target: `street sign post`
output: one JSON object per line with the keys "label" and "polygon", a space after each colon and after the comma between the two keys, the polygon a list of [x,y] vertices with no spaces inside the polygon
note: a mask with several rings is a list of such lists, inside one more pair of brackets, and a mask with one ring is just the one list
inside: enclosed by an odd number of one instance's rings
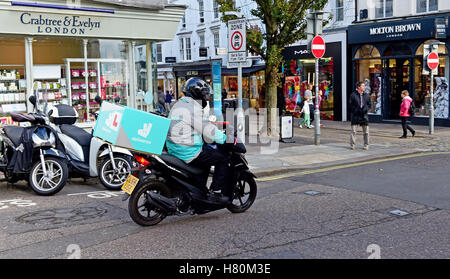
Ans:
{"label": "street sign post", "polygon": [[315,117],[314,121],[315,125],[315,145],[320,145],[320,112],[319,108],[320,102],[321,97],[319,93],[319,59],[324,56],[326,50],[326,46],[325,41],[321,36],[316,34],[316,36],[312,39],[311,44],[311,49],[312,53],[315,58],[315,87],[316,97],[315,104],[316,102],[314,115]]}
{"label": "street sign post", "polygon": [[246,18],[239,18],[241,19],[232,20],[228,21],[228,62],[235,63],[233,62],[238,62],[238,98],[237,121],[237,137],[239,141],[243,143],[245,140],[245,122],[243,110],[242,95],[242,64],[239,62],[246,62],[247,58],[246,51],[247,53],[246,42]]}
{"label": "street sign post", "polygon": [[434,75],[439,65],[439,57],[437,53],[437,52],[432,51],[427,57],[427,65],[431,71],[430,78],[431,78],[430,83],[430,107],[429,128],[429,134],[433,134],[434,132],[434,91],[433,86],[434,88]]}

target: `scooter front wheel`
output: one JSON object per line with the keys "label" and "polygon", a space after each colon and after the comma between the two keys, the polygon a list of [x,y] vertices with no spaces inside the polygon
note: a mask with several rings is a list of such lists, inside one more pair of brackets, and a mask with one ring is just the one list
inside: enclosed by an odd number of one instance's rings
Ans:
{"label": "scooter front wheel", "polygon": [[234,189],[233,200],[231,204],[227,206],[228,210],[233,213],[240,213],[244,212],[250,208],[254,202],[256,198],[257,192],[257,185],[255,179],[249,175],[243,174],[238,180]]}
{"label": "scooter front wheel", "polygon": [[29,184],[33,191],[39,195],[48,196],[53,195],[61,191],[66,184],[68,177],[68,168],[66,163],[59,158],[51,157],[45,157],[44,162],[44,169],[40,160],[36,161],[33,165],[29,177]]}
{"label": "scooter front wheel", "polygon": [[108,155],[106,158],[101,164],[98,171],[100,181],[107,189],[112,190],[120,190],[122,186],[131,172],[132,168],[132,159],[128,156],[120,154],[114,154],[114,164],[116,168],[114,169],[111,158]]}

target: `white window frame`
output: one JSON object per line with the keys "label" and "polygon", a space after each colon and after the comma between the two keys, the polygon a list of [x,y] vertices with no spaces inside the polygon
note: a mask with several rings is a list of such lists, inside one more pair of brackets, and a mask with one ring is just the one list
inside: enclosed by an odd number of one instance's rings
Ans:
{"label": "white window frame", "polygon": [[[213,36],[214,48],[216,49],[220,47],[220,35],[219,31],[213,31]],[[217,37],[217,42],[216,39],[216,35]]]}
{"label": "white window frame", "polygon": [[439,11],[439,1],[437,1],[437,5],[436,10],[430,10],[430,0],[425,0],[426,2],[426,11],[418,11],[419,5],[420,0],[416,0],[416,12],[417,14],[421,14],[437,12]]}
{"label": "white window frame", "polygon": [[219,6],[216,0],[212,0],[213,2],[213,15],[214,19],[218,19],[219,17]]}
{"label": "white window frame", "polygon": [[192,59],[192,52],[191,43],[191,39],[192,38],[188,37],[183,38],[185,39],[185,45],[186,55],[185,53],[186,57],[186,61],[191,61]]}
{"label": "white window frame", "polygon": [[160,43],[156,44],[156,53],[157,63],[159,63],[163,62],[163,60],[162,45],[163,44]]}
{"label": "white window frame", "polygon": [[198,0],[199,8],[199,16],[201,20],[203,18],[204,20],[204,0]]}
{"label": "white window frame", "polygon": [[[389,17],[393,17],[394,15],[394,11],[392,10],[392,15],[386,16],[386,6],[387,1],[392,1],[392,9],[395,9],[394,8],[394,0],[376,0],[377,1],[375,5],[375,19],[379,19]],[[383,15],[378,17],[377,16],[377,11],[378,7],[377,6],[380,1],[381,1],[383,10]]]}
{"label": "white window frame", "polygon": [[184,61],[185,59],[185,54],[184,39],[185,38],[181,37],[179,39],[179,47],[180,57],[180,61]]}
{"label": "white window frame", "polygon": [[[344,0],[335,0],[336,2],[336,18],[336,22],[340,22],[344,20]],[[341,6],[337,5],[340,3],[338,2],[341,2]],[[339,15],[339,13],[342,17],[340,19]]]}
{"label": "white window frame", "polygon": [[200,33],[198,34],[199,38],[199,46],[202,47],[206,47],[205,37],[205,33],[203,32],[204,33]]}

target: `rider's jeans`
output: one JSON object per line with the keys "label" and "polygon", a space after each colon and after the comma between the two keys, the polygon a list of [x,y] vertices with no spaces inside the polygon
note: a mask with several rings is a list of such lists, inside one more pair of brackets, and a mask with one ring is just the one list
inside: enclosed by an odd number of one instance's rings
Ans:
{"label": "rider's jeans", "polygon": [[213,180],[210,189],[214,191],[221,190],[224,195],[229,195],[228,183],[229,184],[227,179],[229,175],[229,158],[227,154],[219,149],[215,149],[210,146],[205,144],[202,149],[202,151],[197,158],[192,161],[189,165],[196,166],[202,168],[208,169],[212,166],[215,166]]}

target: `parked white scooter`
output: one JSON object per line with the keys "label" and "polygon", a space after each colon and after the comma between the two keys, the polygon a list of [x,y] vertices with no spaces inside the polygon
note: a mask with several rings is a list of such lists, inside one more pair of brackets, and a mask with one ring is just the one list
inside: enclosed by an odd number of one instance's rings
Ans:
{"label": "parked white scooter", "polygon": [[[99,177],[100,181],[107,189],[114,190],[119,190],[130,173],[134,165],[133,155],[129,150],[113,146],[104,141],[94,137],[83,129],[74,125],[78,117],[77,111],[72,106],[61,104],[53,107],[49,110],[48,114],[50,122],[54,124],[54,129],[58,132],[58,136],[65,147],[67,155],[70,157],[68,164],[71,171],[70,177]],[[95,102],[101,104],[101,99],[98,95]],[[97,119],[97,112],[95,116]]]}

